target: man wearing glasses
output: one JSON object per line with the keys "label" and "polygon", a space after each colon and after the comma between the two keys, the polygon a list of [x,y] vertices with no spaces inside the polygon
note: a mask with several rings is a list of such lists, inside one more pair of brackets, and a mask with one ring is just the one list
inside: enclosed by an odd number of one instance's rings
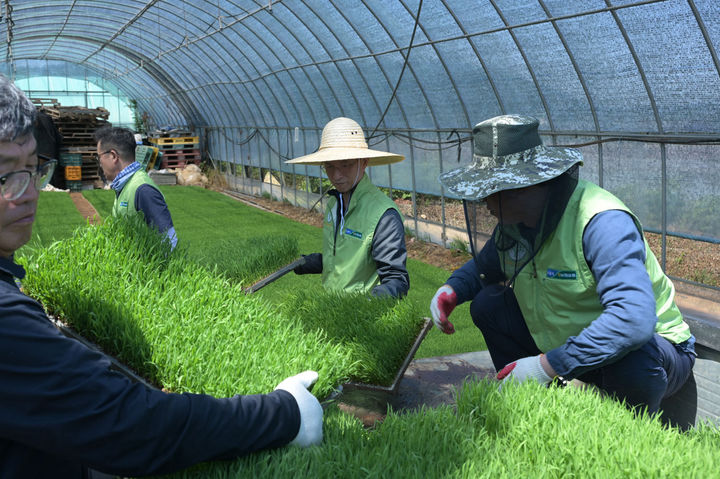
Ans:
{"label": "man wearing glasses", "polygon": [[322,441],[322,406],[307,389],[317,380],[317,372],[307,371],[283,380],[270,394],[217,398],[201,394],[172,394],[148,388],[110,369],[111,362],[106,357],[63,335],[48,319],[41,304],[21,292],[16,282],[25,276],[24,268],[13,261],[14,253],[30,239],[40,188],[47,184],[54,167],[54,160],[39,166],[33,127],[36,110],[22,92],[6,78],[0,76],[0,478],[76,478],[97,477],[96,470],[123,477],[170,473],[197,463],[217,459],[229,459],[256,451],[291,444],[305,447]]}
{"label": "man wearing glasses", "polygon": [[114,216],[142,213],[147,224],[165,234],[175,248],[177,238],[172,219],[164,197],[154,182],[143,168],[141,164],[135,161],[136,140],[132,131],[126,128],[110,127],[105,127],[95,131],[95,139],[97,143],[97,159],[106,179],[111,182],[110,187],[117,193],[112,212]]}
{"label": "man wearing glasses", "polygon": [[364,170],[369,166],[382,165],[402,161],[405,157],[396,154],[369,149],[360,125],[351,119],[340,117],[329,122],[322,131],[321,143],[317,152],[287,161],[292,164],[321,165],[335,188],[327,192],[331,197],[327,205],[323,227],[323,253],[315,253],[305,256],[305,264],[295,268],[295,274],[322,274],[322,283],[326,289],[369,293],[375,296],[401,297],[407,294],[409,287],[409,277],[406,267],[407,254],[402,216],[394,202],[375,186],[371,182]]}

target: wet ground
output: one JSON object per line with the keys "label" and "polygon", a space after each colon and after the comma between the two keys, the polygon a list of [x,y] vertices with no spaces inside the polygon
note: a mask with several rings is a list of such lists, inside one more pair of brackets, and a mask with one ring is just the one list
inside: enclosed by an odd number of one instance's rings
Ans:
{"label": "wet ground", "polygon": [[496,373],[487,351],[481,351],[456,355],[417,359],[411,361],[402,378],[398,383],[395,392],[354,386],[345,386],[337,400],[339,408],[358,417],[367,426],[372,426],[375,422],[383,420],[390,406],[395,411],[412,411],[422,406],[435,407],[444,404],[455,404],[455,390],[467,379],[494,377]]}

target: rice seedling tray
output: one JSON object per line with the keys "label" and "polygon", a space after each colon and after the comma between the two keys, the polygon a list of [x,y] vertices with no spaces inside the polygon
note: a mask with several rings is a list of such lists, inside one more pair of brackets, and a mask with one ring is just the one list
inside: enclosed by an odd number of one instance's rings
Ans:
{"label": "rice seedling tray", "polygon": [[359,382],[347,382],[342,385],[342,390],[347,390],[357,389],[375,391],[385,392],[395,396],[398,390],[398,386],[409,365],[423,340],[432,327],[433,324],[430,318],[424,317],[424,323],[415,340],[394,378],[392,382],[389,386],[376,385]]}

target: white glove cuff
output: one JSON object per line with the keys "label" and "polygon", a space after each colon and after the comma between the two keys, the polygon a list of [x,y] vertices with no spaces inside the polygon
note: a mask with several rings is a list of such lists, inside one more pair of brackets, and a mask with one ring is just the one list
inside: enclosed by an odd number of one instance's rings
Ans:
{"label": "white glove cuff", "polygon": [[537,355],[533,367],[537,368],[534,374],[536,378],[538,378],[539,382],[544,383],[549,383],[554,379],[548,375],[545,371],[542,365],[541,360],[542,355]]}

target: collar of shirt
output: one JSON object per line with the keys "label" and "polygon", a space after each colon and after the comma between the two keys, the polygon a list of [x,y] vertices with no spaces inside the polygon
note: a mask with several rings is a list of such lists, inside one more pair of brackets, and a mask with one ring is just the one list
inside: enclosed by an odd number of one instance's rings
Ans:
{"label": "collar of shirt", "polygon": [[19,279],[23,279],[25,275],[25,271],[22,266],[15,263],[12,259],[0,257],[0,272],[10,275]]}
{"label": "collar of shirt", "polygon": [[112,182],[110,186],[115,192],[120,192],[123,188],[132,175],[143,167],[137,162],[133,162],[122,170],[120,172]]}

